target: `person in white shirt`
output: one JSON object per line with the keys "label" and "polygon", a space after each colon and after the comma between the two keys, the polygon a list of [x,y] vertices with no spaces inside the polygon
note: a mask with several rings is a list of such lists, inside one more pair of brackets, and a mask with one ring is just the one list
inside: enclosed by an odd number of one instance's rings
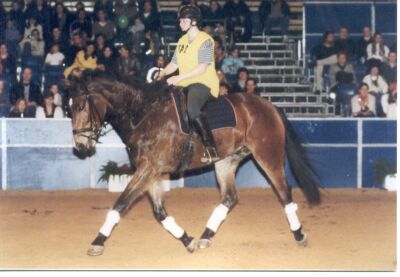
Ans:
{"label": "person in white shirt", "polygon": [[63,107],[62,106],[62,95],[60,93],[59,85],[54,83],[55,84],[51,84],[49,88],[49,95],[50,93],[53,97],[53,103],[57,106]]}
{"label": "person in white shirt", "polygon": [[36,109],[36,115],[35,117],[39,119],[52,118],[62,118],[64,117],[62,108],[57,106],[53,103],[53,98],[52,94],[48,94],[44,96],[44,102],[42,106],[38,106]]}
{"label": "person in white shirt", "polygon": [[369,87],[369,93],[375,96],[376,98],[376,114],[379,118],[384,116],[384,112],[381,103],[382,95],[383,95],[387,94],[388,90],[388,85],[385,80],[380,74],[379,76],[379,69],[377,66],[373,66],[370,70],[370,74],[366,75],[363,79],[363,83],[366,83]]}
{"label": "person in white shirt", "polygon": [[46,56],[45,60],[45,64],[47,64],[53,66],[63,65],[65,57],[64,54],[59,51],[59,46],[58,44],[54,44],[51,48],[49,53]]}
{"label": "person in white shirt", "polygon": [[384,46],[383,38],[381,34],[382,33],[375,33],[374,37],[373,42],[368,45],[366,51],[367,49],[367,64],[368,68],[370,68],[374,66],[376,66],[380,67],[382,63],[388,60],[389,50],[389,49],[385,44]]}

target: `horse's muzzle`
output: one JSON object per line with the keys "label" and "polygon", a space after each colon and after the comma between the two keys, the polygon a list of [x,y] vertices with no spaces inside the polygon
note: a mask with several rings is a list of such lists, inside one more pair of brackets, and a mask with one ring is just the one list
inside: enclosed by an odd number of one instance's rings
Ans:
{"label": "horse's muzzle", "polygon": [[79,143],[77,143],[73,149],[73,154],[79,158],[80,159],[85,159],[85,158],[93,156],[96,152],[96,151],[95,147],[87,147],[83,144]]}

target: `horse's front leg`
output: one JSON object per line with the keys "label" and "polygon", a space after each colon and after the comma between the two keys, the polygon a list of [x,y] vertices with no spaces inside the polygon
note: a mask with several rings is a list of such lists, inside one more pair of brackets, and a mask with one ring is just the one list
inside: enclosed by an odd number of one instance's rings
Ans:
{"label": "horse's front leg", "polygon": [[115,203],[112,210],[107,213],[106,219],[94,241],[92,243],[87,253],[88,255],[93,256],[97,256],[103,254],[104,250],[104,244],[107,239],[110,235],[115,225],[116,225],[120,222],[120,218],[128,211],[133,202],[139,198],[142,194],[148,190],[149,185],[155,182],[159,177],[153,167],[147,163],[143,163],[139,165],[132,178],[128,185],[123,192],[119,197]]}
{"label": "horse's front leg", "polygon": [[168,231],[177,239],[179,239],[190,253],[194,252],[196,246],[194,238],[188,235],[183,228],[178,225],[175,220],[172,216],[168,215],[164,207],[163,195],[163,191],[161,187],[159,182],[155,182],[149,189],[149,195],[152,202],[154,215],[157,220],[161,223],[164,228]]}

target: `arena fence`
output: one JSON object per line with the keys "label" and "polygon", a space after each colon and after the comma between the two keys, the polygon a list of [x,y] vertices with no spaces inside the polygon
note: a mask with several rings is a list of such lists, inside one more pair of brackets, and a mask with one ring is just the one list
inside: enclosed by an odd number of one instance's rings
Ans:
{"label": "arena fence", "polygon": [[[63,190],[97,188],[107,188],[107,182],[98,182],[101,167],[111,160],[121,165],[129,162],[125,147],[112,129],[106,136],[101,138],[102,143],[97,145],[96,155],[82,161],[73,154],[72,128],[70,119],[52,119],[48,120],[28,119],[0,119],[1,135],[1,189],[6,190]],[[300,136],[304,138],[311,158],[315,165],[325,188],[337,188],[341,187],[354,188],[373,187],[379,185],[374,183],[374,174],[373,167],[375,161],[384,160],[396,168],[396,121],[383,119],[290,119],[293,125]],[[237,178],[237,184],[239,188],[268,186],[266,179],[251,159],[242,164],[238,171]],[[184,186],[191,187],[216,187],[216,182],[212,168],[207,168],[184,175]],[[171,181],[171,187],[181,186],[181,180]],[[289,181],[295,185],[293,178],[289,173]]]}

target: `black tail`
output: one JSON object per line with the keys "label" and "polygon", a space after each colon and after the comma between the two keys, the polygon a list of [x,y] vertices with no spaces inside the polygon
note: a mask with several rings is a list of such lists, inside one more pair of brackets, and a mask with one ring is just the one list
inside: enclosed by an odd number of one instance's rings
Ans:
{"label": "black tail", "polygon": [[318,204],[320,201],[320,197],[318,177],[313,168],[304,147],[302,145],[300,140],[291,124],[288,120],[284,112],[279,109],[278,110],[284,123],[286,131],[286,151],[290,167],[291,170],[299,186],[302,190],[307,200],[311,204]]}

